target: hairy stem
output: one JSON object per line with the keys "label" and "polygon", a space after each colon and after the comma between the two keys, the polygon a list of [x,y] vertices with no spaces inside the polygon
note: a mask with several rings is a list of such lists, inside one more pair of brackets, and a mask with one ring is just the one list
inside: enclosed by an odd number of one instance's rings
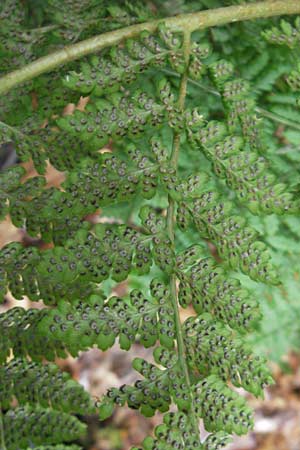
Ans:
{"label": "hairy stem", "polygon": [[[175,274],[172,274],[170,278],[170,292],[171,296],[175,322],[177,347],[179,362],[184,375],[186,385],[190,393],[191,407],[191,419],[193,424],[194,430],[200,441],[200,435],[198,421],[195,413],[189,372],[186,360],[186,353],[181,324],[176,283],[177,279]],[[186,70],[181,78],[178,102],[179,109],[183,111],[184,107],[187,89],[188,71],[188,67],[190,52],[190,40],[191,34],[189,30],[184,32],[183,50],[186,64]],[[174,246],[175,232],[175,201],[168,195],[167,226],[168,235]],[[170,159],[170,166],[177,171],[178,161],[180,146],[180,133],[174,133],[173,144]]]}
{"label": "hairy stem", "polygon": [[[161,19],[147,22],[130,26],[102,34],[63,48],[39,59],[21,68],[6,75],[0,79],[0,94],[4,94],[17,85],[25,82],[43,73],[45,73],[57,68],[61,65],[75,60],[89,54],[97,52],[106,47],[118,44],[122,40],[136,36],[144,30],[155,31]],[[196,30],[225,24],[239,21],[283,15],[300,13],[300,4],[299,0],[279,0],[275,1],[267,1],[251,4],[239,5],[180,15],[163,19],[164,23],[172,29],[192,32]]]}

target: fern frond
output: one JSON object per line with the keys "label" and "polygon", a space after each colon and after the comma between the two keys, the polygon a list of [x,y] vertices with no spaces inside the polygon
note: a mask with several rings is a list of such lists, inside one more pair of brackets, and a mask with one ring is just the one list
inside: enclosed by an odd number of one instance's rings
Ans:
{"label": "fern frond", "polygon": [[84,424],[74,417],[67,414],[50,409],[45,409],[37,407],[33,408],[27,406],[25,407],[20,407],[7,411],[3,418],[4,435],[7,448],[11,450],[25,449],[32,444],[36,445],[47,444],[54,444],[62,442],[69,442],[83,435],[86,428]]}
{"label": "fern frond", "polygon": [[[0,357],[3,363],[9,353],[9,349],[13,350],[15,356],[29,355],[33,360],[41,360],[43,353],[49,361],[54,359],[56,355],[60,357],[65,357],[67,351],[75,356],[81,351],[95,345],[104,350],[112,346],[118,336],[121,348],[128,350],[133,342],[139,337],[140,342],[146,347],[153,346],[158,339],[165,347],[172,348],[175,335],[174,324],[171,305],[168,291],[164,285],[156,279],[151,282],[151,291],[152,297],[149,301],[139,290],[133,290],[128,301],[115,297],[106,300],[99,294],[93,294],[83,302],[82,300],[73,300],[71,305],[61,301],[57,308],[40,310],[30,309],[25,311],[21,308],[16,307],[7,312],[0,315],[0,322],[3,328]],[[77,333],[74,337],[74,328]],[[34,336],[36,342],[32,342]]]}
{"label": "fern frond", "polygon": [[100,224],[95,227],[94,233],[81,229],[74,238],[67,241],[64,247],[57,246],[44,252],[40,252],[34,248],[24,249],[21,244],[9,244],[2,249],[1,254],[2,267],[1,290],[4,295],[9,287],[16,298],[20,299],[27,294],[33,301],[42,298],[46,304],[55,304],[60,299],[76,295],[80,298],[83,294],[83,290],[93,283],[103,281],[111,275],[114,280],[121,281],[125,279],[133,267],[141,274],[149,272],[152,263],[151,238],[144,234],[124,225],[117,225],[113,230],[108,226]]}
{"label": "fern frond", "polygon": [[273,44],[281,45],[285,45],[293,49],[300,41],[300,18],[298,17],[295,21],[295,26],[293,27],[290,23],[285,20],[281,20],[280,27],[274,27],[270,29],[263,32],[262,34],[265,39],[269,42]]}
{"label": "fern frond", "polygon": [[296,70],[292,71],[290,75],[288,76],[287,81],[289,85],[293,91],[300,91],[300,62],[298,65],[298,70]]}
{"label": "fern frond", "polygon": [[215,374],[225,382],[228,378],[237,387],[243,387],[250,392],[257,396],[263,396],[263,388],[267,385],[272,384],[272,378],[269,370],[264,364],[264,359],[251,354],[251,349],[242,342],[241,338],[230,331],[221,323],[215,321],[214,317],[205,312],[196,318],[189,318],[185,323],[185,333],[186,345],[190,365],[197,368],[201,374],[207,374],[211,373]]}
{"label": "fern frond", "polygon": [[[87,303],[75,302],[68,307],[65,305],[57,310],[53,310],[43,318],[39,325],[39,331],[42,335],[49,336],[49,331],[55,345],[55,339],[64,344],[70,353],[75,355],[80,351],[95,344],[104,351],[113,345],[118,335],[121,347],[128,350],[138,334],[143,345],[147,347],[154,345],[158,338],[164,344],[172,347],[174,336],[174,326],[166,290],[161,285],[154,281],[151,287],[154,298],[150,301],[145,298],[141,292],[135,290],[130,293],[130,301],[125,302],[121,298],[112,297],[104,303],[98,295],[92,295]],[[82,337],[81,341],[74,339],[73,332],[74,326],[78,335]],[[160,296],[159,288],[164,293],[165,297]]]}
{"label": "fern frond", "polygon": [[74,136],[79,135],[83,141],[88,140],[94,148],[100,148],[108,142],[109,138],[117,138],[121,136],[128,135],[133,138],[144,130],[148,126],[159,126],[163,121],[165,114],[164,107],[160,104],[155,102],[153,98],[149,97],[143,92],[136,91],[133,96],[123,95],[120,93],[116,93],[108,100],[102,99],[95,102],[95,105],[91,105],[87,113],[76,111],[74,115],[61,118],[57,121],[60,128],[69,132]]}
{"label": "fern frond", "polygon": [[146,31],[141,34],[139,40],[133,39],[126,41],[123,48],[113,47],[108,54],[100,57],[93,57],[90,64],[86,63],[82,63],[80,73],[70,73],[64,81],[65,86],[85,94],[92,94],[98,96],[119,90],[120,84],[129,83],[135,80],[137,75],[142,72],[147,68],[153,66],[160,66],[168,64],[180,73],[185,69],[182,52],[180,49],[182,42],[180,36],[170,32],[162,23],[158,28],[158,33],[157,37]]}
{"label": "fern frond", "polygon": [[[249,24],[234,23],[206,33],[207,24],[222,25],[249,17],[265,17],[282,12],[297,12],[297,7],[278,0],[272,9],[260,3],[153,20],[152,3],[82,0],[49,0],[39,3],[4,0],[0,14],[1,72],[9,71],[63,46],[53,54],[54,61],[48,56],[0,79],[0,92],[52,67],[56,72],[41,76],[0,100],[0,144],[12,143],[21,162],[32,161],[39,175],[26,179],[24,169],[17,165],[0,174],[0,220],[9,215],[15,226],[48,243],[47,249],[10,242],[0,250],[0,300],[9,292],[18,300],[25,296],[34,301],[43,301],[42,308],[14,307],[0,314],[0,403],[0,443],[8,449],[76,450],[72,443],[85,433],[86,425],[72,414],[93,414],[99,409],[100,420],[110,417],[116,405],[126,405],[151,417],[157,410],[164,414],[163,423],[143,443],[144,450],[217,450],[229,443],[231,433],[245,434],[254,424],[247,402],[229,386],[242,387],[256,396],[263,396],[264,387],[273,382],[264,357],[256,356],[245,335],[258,323],[263,306],[230,270],[239,270],[257,282],[279,284],[279,277],[267,245],[288,249],[287,239],[265,233],[260,221],[244,211],[244,205],[254,215],[297,213],[300,205],[296,197],[298,177],[294,162],[299,160],[296,154],[283,156],[282,145],[297,145],[298,134],[295,90],[299,88],[298,68],[291,72],[298,52],[299,19],[294,27],[285,19],[278,28],[262,33],[269,25],[268,19]],[[143,377],[134,384],[110,389],[96,405],[82,387],[50,362],[95,347],[105,351],[117,342],[126,351],[136,342],[146,347],[154,347],[154,363],[135,357],[133,367]],[[48,162],[64,173],[64,182],[58,187],[48,188],[45,175]],[[122,210],[122,220],[92,225],[87,217],[100,211],[104,217]],[[128,280],[129,295],[111,297],[106,286]],[[141,277],[142,289],[132,289],[130,277],[149,275],[149,286]],[[191,305],[195,311],[182,323],[180,317],[180,307]],[[198,432],[200,418],[210,434],[203,443]],[[106,48],[101,54],[76,62],[76,57]],[[268,43],[284,44],[293,49],[293,54],[279,50]],[[285,182],[291,170],[295,179],[288,183],[279,181],[283,161]],[[276,129],[276,121],[297,131]],[[296,223],[288,219],[290,233],[295,233]],[[100,31],[116,30],[89,40]],[[208,8],[210,1],[202,0],[200,7]],[[57,61],[68,64],[67,68],[58,67]],[[214,0],[214,6],[224,6],[220,0]],[[274,217],[269,215],[266,224],[271,224]],[[207,244],[214,250],[208,257]],[[161,17],[165,8],[157,8]],[[181,2],[174,10],[184,8]]]}
{"label": "fern frond", "polygon": [[[143,450],[170,450],[175,448],[179,450],[189,449],[202,450],[219,450],[231,441],[230,437],[225,432],[217,432],[209,435],[205,441],[201,444],[199,442],[194,432],[189,416],[180,411],[176,413],[169,413],[165,415],[163,424],[159,425],[155,428],[155,438],[147,437],[143,442]],[[141,450],[135,447],[130,450]]]}
{"label": "fern frond", "polygon": [[65,412],[83,414],[91,414],[95,412],[95,408],[88,393],[77,383],[65,372],[60,372],[57,366],[53,364],[42,365],[35,362],[30,362],[19,358],[15,358],[8,363],[0,368],[0,380],[1,384],[0,399],[1,404],[4,409],[8,409],[14,396],[17,400],[19,405],[37,404],[45,408],[50,407]]}
{"label": "fern frond", "polygon": [[239,199],[249,208],[252,213],[257,214],[260,212],[271,214],[272,213],[282,214],[287,211],[295,212],[299,207],[297,203],[288,192],[285,192],[286,188],[284,184],[275,184],[275,176],[267,170],[267,165],[265,159],[254,151],[250,150],[246,142],[238,135],[229,135],[223,123],[212,121],[195,133],[190,132],[189,136],[192,143],[200,147],[208,158],[213,162],[213,167],[216,174],[221,178],[225,178],[228,185],[237,192]]}
{"label": "fern frond", "polygon": [[[191,303],[198,314],[205,312],[209,312],[219,321],[227,323],[233,329],[237,329],[239,332],[244,333],[256,324],[260,318],[259,306],[248,291],[242,287],[240,282],[236,279],[230,278],[221,266],[216,264],[212,258],[201,259],[198,261],[189,262],[186,257],[187,250],[180,258],[180,264],[178,268],[178,277],[180,281],[179,292],[178,294],[181,305],[185,306]],[[189,252],[193,251],[193,247],[187,251]],[[177,256],[177,263],[178,265],[179,256]]]}
{"label": "fern frond", "polygon": [[214,375],[210,375],[209,377],[195,385],[195,401],[197,414],[204,419],[204,423],[206,430],[215,432],[222,431],[239,435],[243,434],[253,427],[252,413],[245,400]]}
{"label": "fern frond", "polygon": [[[184,215],[184,227],[192,219],[202,237],[211,239],[216,245],[220,255],[227,263],[231,267],[240,270],[255,280],[273,284],[278,283],[278,277],[276,273],[276,269],[271,262],[271,257],[264,243],[257,241],[258,233],[252,228],[246,225],[246,220],[242,217],[230,215],[230,212],[233,206],[230,202],[219,202],[219,197],[217,193],[212,191],[208,191],[201,196],[190,203],[186,202],[180,203],[179,208],[179,223],[183,224],[181,217]],[[189,219],[185,218],[188,213]]]}

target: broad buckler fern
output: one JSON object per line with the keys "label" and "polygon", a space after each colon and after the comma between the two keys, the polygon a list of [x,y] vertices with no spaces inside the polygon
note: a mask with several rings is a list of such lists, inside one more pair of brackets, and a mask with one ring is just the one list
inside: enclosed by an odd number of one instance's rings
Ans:
{"label": "broad buckler fern", "polygon": [[[299,200],[292,182],[283,181],[272,159],[277,115],[268,111],[268,99],[288,98],[295,115],[299,107],[300,75],[300,20],[288,15],[300,13],[299,1],[214,1],[221,9],[207,10],[208,1],[174,3],[173,17],[166,11],[172,2],[112,2],[88,0],[48,0],[44,2],[2,0],[0,8],[0,145],[11,143],[17,154],[16,164],[0,172],[1,221],[9,216],[14,226],[47,243],[46,249],[11,241],[0,250],[0,293],[2,302],[9,291],[17,301],[27,297],[43,307],[1,309],[0,320],[0,450],[77,450],[86,431],[85,416],[98,414],[102,421],[112,415],[115,407],[127,405],[148,417],[162,412],[162,423],[140,445],[145,450],[217,450],[229,443],[231,434],[243,435],[253,427],[253,416],[245,398],[234,389],[241,387],[255,396],[263,396],[263,389],[274,382],[264,356],[255,354],[246,336],[258,325],[261,315],[259,297],[243,283],[246,276],[256,282],[274,285],[281,283],[267,244],[251,223],[253,216],[299,214]],[[106,352],[116,342],[126,351],[136,342],[147,348],[153,347],[153,362],[136,357],[131,364],[139,376],[134,384],[111,389],[97,401],[55,364],[56,358],[75,357],[94,346]],[[46,176],[50,165],[63,174],[63,182],[58,187],[48,186]],[[128,294],[121,297],[111,296],[108,287],[128,279]],[[106,224],[101,218],[94,225],[88,218],[100,211],[119,219]],[[37,173],[28,178],[23,163],[31,161]],[[270,58],[279,64],[272,72],[264,76]],[[204,440],[198,431],[201,419],[208,434]],[[189,317],[183,321],[180,313],[183,308]],[[139,288],[132,286],[132,280],[139,280]],[[281,117],[288,127],[294,124]],[[285,15],[285,20],[270,17]]]}

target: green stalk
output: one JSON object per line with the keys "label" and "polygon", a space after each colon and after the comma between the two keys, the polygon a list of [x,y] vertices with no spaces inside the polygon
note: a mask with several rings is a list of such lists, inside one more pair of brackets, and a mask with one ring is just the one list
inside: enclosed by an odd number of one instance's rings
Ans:
{"label": "green stalk", "polygon": [[[255,111],[261,115],[268,118],[273,121],[289,126],[289,127],[300,131],[300,123],[295,122],[285,118],[280,115],[276,113],[273,113],[267,110],[260,107],[255,107]],[[212,94],[217,97],[221,97],[220,93],[212,88],[208,87],[197,81],[190,78],[189,77],[187,82],[198,87],[204,91]],[[161,71],[174,77],[179,78],[180,76],[178,73],[170,69],[160,68]]]}
{"label": "green stalk", "polygon": [[122,40],[134,37],[140,34],[143,30],[147,30],[151,32],[155,31],[159,23],[163,21],[170,29],[185,31],[190,33],[198,29],[202,29],[234,22],[282,15],[295,14],[300,13],[300,0],[278,0],[271,2],[267,1],[250,4],[239,5],[180,15],[163,19],[155,20],[144,23],[137,24],[102,34],[63,48],[46,56],[42,57],[27,65],[6,75],[0,79],[0,94],[4,94],[14,87],[20,84],[32,79],[37,76],[55,69],[63,64],[68,63],[89,54],[98,52],[103,49],[117,44]]}
{"label": "green stalk", "polygon": [[297,123],[286,118],[282,116],[259,107],[256,107],[255,110],[260,114],[265,117],[269,118],[269,119],[278,123],[280,123],[296,130],[300,131],[300,123]]}
{"label": "green stalk", "polygon": [[[186,351],[182,332],[176,282],[178,281],[174,272],[170,277],[170,293],[174,314],[176,333],[177,348],[179,363],[181,367],[190,396],[191,408],[191,419],[196,436],[200,439],[199,425],[194,407],[194,401],[192,393],[190,377],[187,364]],[[181,78],[178,102],[178,107],[180,111],[183,111],[186,97],[188,76],[188,66],[190,54],[190,40],[191,34],[189,30],[184,32],[183,50],[186,66],[186,70]],[[168,198],[167,221],[167,230],[168,236],[172,242],[174,248],[175,232],[175,225],[176,221],[175,216],[175,203],[169,194]],[[178,162],[180,147],[180,141],[181,137],[180,133],[176,132],[174,134],[172,150],[170,157],[170,166],[177,171]]]}
{"label": "green stalk", "polygon": [[5,443],[4,435],[3,418],[1,406],[0,404],[0,447],[1,445],[0,450],[7,450]]}

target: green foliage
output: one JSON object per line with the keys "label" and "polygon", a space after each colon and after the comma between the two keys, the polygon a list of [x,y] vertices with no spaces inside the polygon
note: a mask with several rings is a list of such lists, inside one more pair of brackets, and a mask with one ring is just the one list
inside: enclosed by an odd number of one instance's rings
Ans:
{"label": "green foliage", "polygon": [[[86,350],[95,344],[104,351],[113,345],[117,336],[122,348],[128,350],[138,334],[141,343],[147,347],[153,346],[158,339],[165,346],[172,347],[174,336],[174,328],[171,308],[167,299],[161,296],[161,285],[154,279],[151,287],[154,298],[149,302],[138,290],[132,291],[128,302],[124,303],[123,299],[112,297],[104,302],[102,296],[94,294],[84,301],[72,301],[72,305],[62,301],[57,308],[40,310],[31,309],[25,311],[17,306],[1,316],[3,335],[1,339],[1,360],[5,361],[10,349],[14,349],[14,354],[21,356],[29,355],[33,360],[40,361],[44,355],[49,360],[54,360],[55,356],[66,357],[67,351],[76,357],[79,351]],[[162,293],[167,293],[163,289]]]}
{"label": "green foliage", "polygon": [[14,358],[12,361],[1,367],[0,372],[1,388],[0,397],[1,404],[4,409],[8,409],[14,395],[20,405],[28,403],[33,404],[37,403],[41,406],[46,407],[50,406],[54,409],[62,410],[66,412],[75,411],[82,414],[94,411],[94,407],[88,394],[75,382],[70,377],[67,373],[60,373],[56,365],[52,364],[43,365],[33,362],[29,362],[22,359]]}
{"label": "green foliage", "polygon": [[[185,272],[179,270],[178,275],[180,280],[179,293],[178,292],[180,304],[184,307],[191,303],[198,314],[205,312],[209,312],[215,316],[217,320],[226,323],[233,329],[237,329],[240,333],[244,333],[255,325],[260,317],[258,302],[253,299],[249,291],[243,289],[239,280],[229,277],[222,267],[218,266],[212,258],[205,258],[192,265],[193,261],[189,261],[188,267],[184,266],[185,254],[178,256],[177,261],[180,257],[180,268],[187,268]],[[191,247],[188,252],[194,252],[194,247]]]}
{"label": "green foliage", "polygon": [[65,78],[64,83],[65,86],[85,94],[94,94],[98,96],[119,90],[120,83],[130,83],[135,80],[138,74],[142,72],[150,66],[161,66],[169,63],[171,67],[180,72],[184,69],[183,53],[179,50],[181,45],[180,38],[171,33],[161,24],[158,29],[158,34],[157,38],[148,32],[143,32],[138,40],[132,39],[125,42],[125,49],[116,48],[112,48],[107,57],[91,57],[91,64],[82,63],[80,73],[72,73]]}
{"label": "green foliage", "polygon": [[291,48],[295,47],[299,43],[300,39],[300,22],[299,17],[295,21],[295,25],[294,27],[288,22],[284,20],[280,20],[280,27],[274,27],[269,30],[266,30],[263,35],[270,43],[280,45],[286,45]]}
{"label": "green foliage", "polygon": [[299,253],[300,249],[299,244],[299,218],[290,216],[279,218],[275,216],[270,216],[266,218],[256,218],[254,225],[266,236],[266,240],[272,249],[272,254],[275,261],[281,265],[280,272],[280,277],[282,281],[280,289],[269,286],[259,286],[257,293],[257,297],[261,299],[262,320],[259,326],[250,336],[250,342],[254,347],[257,354],[265,353],[269,358],[280,364],[281,358],[287,354],[290,350],[298,351],[299,343],[299,329],[298,324],[299,308],[298,301],[299,279]]}
{"label": "green foliage", "polygon": [[[163,423],[155,428],[155,438],[148,437],[143,442],[143,450],[152,450],[156,449],[161,450],[165,449],[170,450],[174,448],[181,450],[188,448],[199,450],[206,450],[221,449],[231,440],[229,436],[222,432],[217,432],[209,435],[209,437],[200,445],[189,417],[185,414],[181,412],[176,413],[169,413],[165,414]],[[131,450],[139,450],[134,448]]]}
{"label": "green foliage", "polygon": [[55,444],[61,442],[68,442],[72,441],[83,434],[85,430],[85,426],[76,418],[67,414],[50,409],[46,409],[37,407],[33,408],[27,406],[16,408],[7,412],[3,418],[3,427],[5,431],[5,443],[9,449],[27,448],[31,443],[39,445],[44,444]]}
{"label": "green foliage", "polygon": [[298,67],[297,70],[292,71],[288,78],[287,79],[288,84],[289,84],[293,91],[300,91],[300,66],[298,63]]}
{"label": "green foliage", "polygon": [[188,361],[191,367],[196,368],[203,374],[208,373],[213,373],[217,374],[219,378],[225,381],[230,379],[233,384],[238,387],[243,387],[250,392],[257,396],[263,396],[263,388],[267,385],[273,383],[268,369],[263,366],[263,359],[251,356],[251,351],[241,340],[240,336],[236,336],[218,322],[216,323],[213,317],[206,313],[201,315],[196,318],[189,318],[185,324],[185,337]]}
{"label": "green foliage", "polygon": [[[231,434],[244,434],[254,425],[250,408],[232,386],[262,397],[265,386],[272,384],[272,376],[260,351],[258,326],[269,334],[269,314],[276,316],[280,297],[278,283],[288,299],[298,290],[294,274],[287,274],[284,268],[297,258],[295,237],[299,237],[298,219],[291,214],[299,215],[299,172],[294,163],[299,161],[300,118],[295,94],[299,89],[299,17],[295,22],[272,20],[237,23],[191,34],[169,29],[162,19],[154,32],[144,31],[124,42],[29,82],[0,100],[0,144],[12,142],[21,162],[32,160],[38,175],[25,179],[25,170],[18,164],[0,173],[0,220],[9,214],[14,225],[49,244],[47,250],[11,241],[0,250],[0,297],[2,302],[9,291],[18,301],[27,296],[31,301],[43,301],[42,308],[14,307],[0,314],[0,442],[7,450],[22,449],[59,450],[80,448],[71,444],[85,434],[84,415],[97,413],[102,421],[111,416],[115,406],[127,405],[148,417],[160,410],[164,420],[142,444],[144,450],[217,450],[229,443]],[[0,11],[0,39],[1,73],[6,73],[58,48],[104,32],[157,18],[163,19],[167,6],[158,1],[145,5],[127,2],[49,0],[41,2],[5,0]],[[154,363],[135,357],[133,367],[142,377],[133,384],[111,389],[96,404],[77,382],[51,362],[96,347],[104,352],[117,342],[126,351],[136,342],[153,349]],[[179,2],[174,5],[174,13],[229,5],[228,1]],[[48,187],[45,172],[49,162],[66,177],[59,187]],[[105,292],[105,286],[124,281],[134,284],[127,295],[117,297]],[[112,223],[91,224],[87,216],[101,210],[115,216]],[[87,105],[66,114],[65,107],[70,103],[77,105],[84,94]],[[260,299],[271,292],[279,301],[270,307]],[[210,434],[204,442],[199,437],[199,419]],[[188,308],[186,321],[180,322],[180,308]]]}
{"label": "green foliage", "polygon": [[[78,450],[81,448],[75,445],[65,446],[67,445],[63,445],[57,444],[59,445],[45,445],[33,447],[37,450]],[[30,450],[30,448],[29,448],[26,450]]]}

